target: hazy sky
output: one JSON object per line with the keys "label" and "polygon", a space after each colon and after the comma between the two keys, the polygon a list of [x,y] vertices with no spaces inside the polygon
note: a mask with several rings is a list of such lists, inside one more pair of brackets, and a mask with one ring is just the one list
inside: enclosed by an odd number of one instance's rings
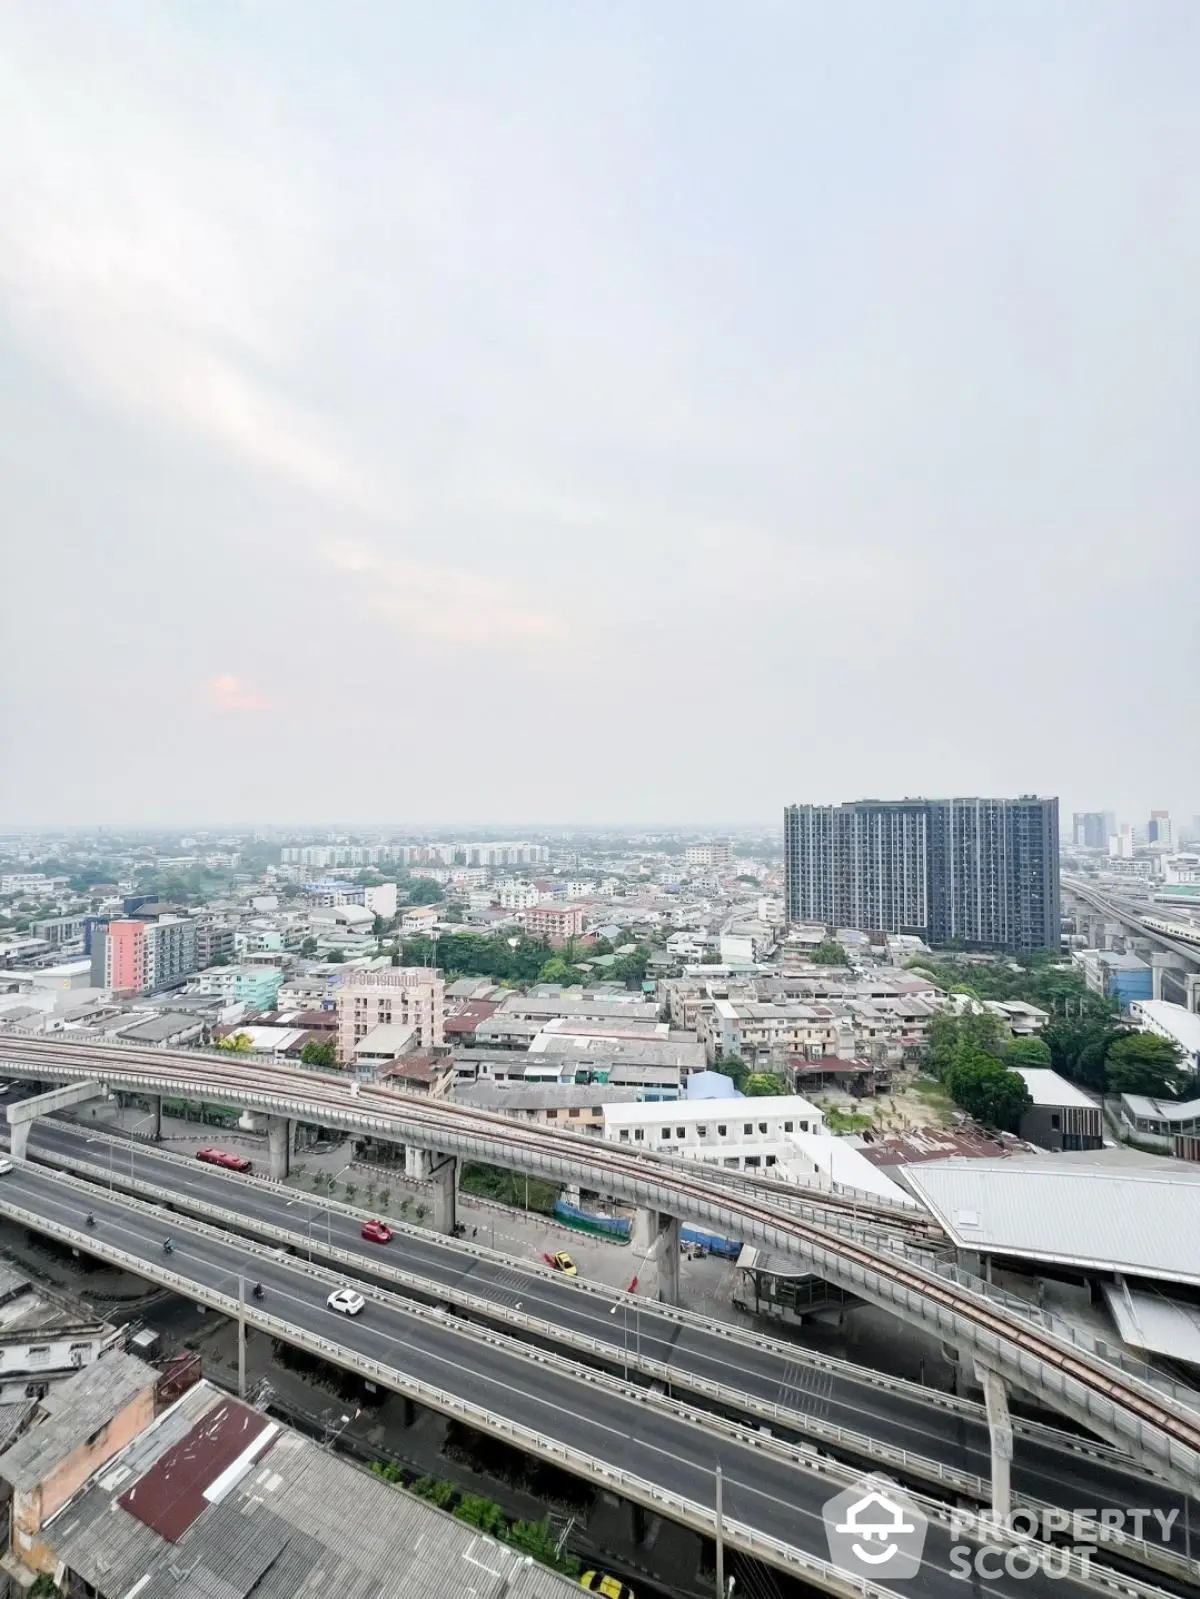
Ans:
{"label": "hazy sky", "polygon": [[0,821],[759,819],[792,801],[917,793],[1059,792],[1069,808],[1200,811],[1200,7],[1196,1],[685,0],[195,3],[45,0],[0,13]]}

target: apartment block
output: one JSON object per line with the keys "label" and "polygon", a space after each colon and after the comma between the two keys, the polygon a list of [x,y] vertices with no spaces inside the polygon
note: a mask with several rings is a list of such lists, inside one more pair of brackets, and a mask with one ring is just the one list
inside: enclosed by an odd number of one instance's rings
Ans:
{"label": "apartment block", "polygon": [[195,924],[191,918],[164,915],[154,920],[114,920],[109,924],[104,943],[103,986],[118,994],[145,993],[180,982],[197,970]]}
{"label": "apartment block", "polygon": [[934,944],[957,940],[973,948],[1022,950],[1060,947],[1058,799],[1023,796],[1015,799],[971,798],[889,801],[867,800],[839,806],[794,805],[785,810],[785,881],[789,920],[920,937]]}
{"label": "apartment block", "polygon": [[715,840],[695,845],[688,846],[685,851],[685,861],[687,865],[705,869],[711,869],[730,865],[733,859],[732,847],[729,840]]}
{"label": "apartment block", "polygon": [[535,905],[525,911],[525,927],[528,936],[564,940],[581,936],[584,930],[585,908],[581,905]]}
{"label": "apartment block", "polygon": [[377,1027],[398,1024],[414,1027],[422,1051],[444,1045],[443,1021],[445,1004],[445,982],[440,970],[421,967],[383,967],[348,971],[337,993],[338,1059],[345,1064],[354,1061],[356,1045]]}

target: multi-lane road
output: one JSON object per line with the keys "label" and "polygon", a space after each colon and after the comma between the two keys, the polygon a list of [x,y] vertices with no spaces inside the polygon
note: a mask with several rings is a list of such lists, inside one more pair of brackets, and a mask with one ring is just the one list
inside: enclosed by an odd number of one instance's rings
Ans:
{"label": "multi-lane road", "polygon": [[[31,1131],[30,1155],[72,1171],[95,1166],[120,1188],[128,1182],[183,1211],[233,1213],[247,1230],[283,1229],[305,1243],[318,1258],[327,1248],[359,1258],[366,1279],[392,1268],[420,1280],[422,1298],[470,1298],[476,1317],[493,1310],[496,1325],[512,1324],[515,1309],[547,1326],[561,1344],[592,1352],[612,1368],[664,1369],[673,1389],[684,1393],[720,1389],[726,1412],[736,1413],[741,1395],[779,1410],[776,1431],[813,1435],[828,1450],[831,1425],[986,1481],[990,1472],[989,1433],[982,1410],[804,1350],[660,1307],[656,1302],[579,1284],[532,1265],[417,1229],[397,1226],[389,1246],[373,1245],[360,1238],[361,1215],[337,1204],[255,1180],[56,1119],[39,1121]],[[1200,1503],[1186,1510],[1179,1492],[1132,1469],[1112,1453],[1018,1421],[1012,1486],[1019,1497],[1076,1511],[1122,1505],[1180,1510],[1172,1528],[1172,1543],[1183,1552],[1193,1520],[1200,1531]],[[865,1458],[843,1445],[846,1458]]]}
{"label": "multi-lane road", "polygon": [[[826,1546],[821,1507],[845,1482],[780,1445],[638,1394],[619,1381],[590,1379],[557,1361],[363,1285],[369,1302],[361,1317],[340,1316],[325,1305],[334,1275],[210,1228],[30,1164],[22,1164],[0,1179],[0,1214],[34,1216],[50,1236],[70,1235],[97,1254],[117,1250],[152,1278],[168,1270],[184,1278],[199,1296],[237,1298],[239,1280],[251,1277],[263,1284],[264,1300],[249,1309],[250,1318],[271,1317],[282,1336],[303,1344],[305,1335],[332,1342],[346,1356],[379,1363],[399,1391],[418,1389],[437,1408],[451,1408],[444,1395],[538,1438],[545,1453],[569,1452],[568,1469],[618,1474],[628,1496],[679,1516],[681,1503],[705,1511],[714,1504],[718,1464],[722,1474],[723,1510],[730,1542],[737,1544],[743,1528],[779,1547],[823,1560]],[[951,1551],[962,1540],[936,1520],[929,1527],[920,1577],[922,1595],[958,1599],[964,1587]],[[1066,1599],[1095,1585],[1023,1569],[1020,1577],[1001,1574],[987,1585],[990,1593],[1029,1599]],[[94,1225],[85,1231],[83,1204],[93,1213]],[[162,1249],[168,1232],[175,1244],[170,1255]]]}

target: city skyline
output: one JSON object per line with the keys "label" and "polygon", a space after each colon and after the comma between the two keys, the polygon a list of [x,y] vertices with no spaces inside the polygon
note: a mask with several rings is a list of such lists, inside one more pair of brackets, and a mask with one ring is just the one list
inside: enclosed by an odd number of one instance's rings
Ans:
{"label": "city skyline", "polygon": [[9,660],[0,680],[0,817],[46,822],[422,815],[562,818],[769,817],[786,798],[888,793],[1059,793],[1067,809],[1196,811],[1200,774],[1186,737],[1197,670],[1195,262],[1200,231],[1190,155],[1200,142],[1194,75],[1200,16],[1194,4],[944,7],[619,6],[594,12],[525,0],[442,12],[366,3],[348,20],[321,7],[195,8],[127,1],[110,7],[8,8],[0,24],[6,137],[0,150],[0,404]]}

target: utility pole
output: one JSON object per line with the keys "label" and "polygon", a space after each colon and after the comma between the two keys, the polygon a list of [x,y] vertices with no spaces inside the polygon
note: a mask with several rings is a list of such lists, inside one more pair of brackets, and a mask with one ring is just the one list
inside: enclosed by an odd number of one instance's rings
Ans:
{"label": "utility pole", "polygon": [[238,1281],[238,1387],[239,1397],[244,1400],[246,1396],[246,1340],[244,1276],[239,1274]]}
{"label": "utility pole", "polygon": [[717,1599],[726,1599],[724,1575],[723,1508],[723,1490],[722,1467],[718,1460],[715,1470],[715,1563]]}

